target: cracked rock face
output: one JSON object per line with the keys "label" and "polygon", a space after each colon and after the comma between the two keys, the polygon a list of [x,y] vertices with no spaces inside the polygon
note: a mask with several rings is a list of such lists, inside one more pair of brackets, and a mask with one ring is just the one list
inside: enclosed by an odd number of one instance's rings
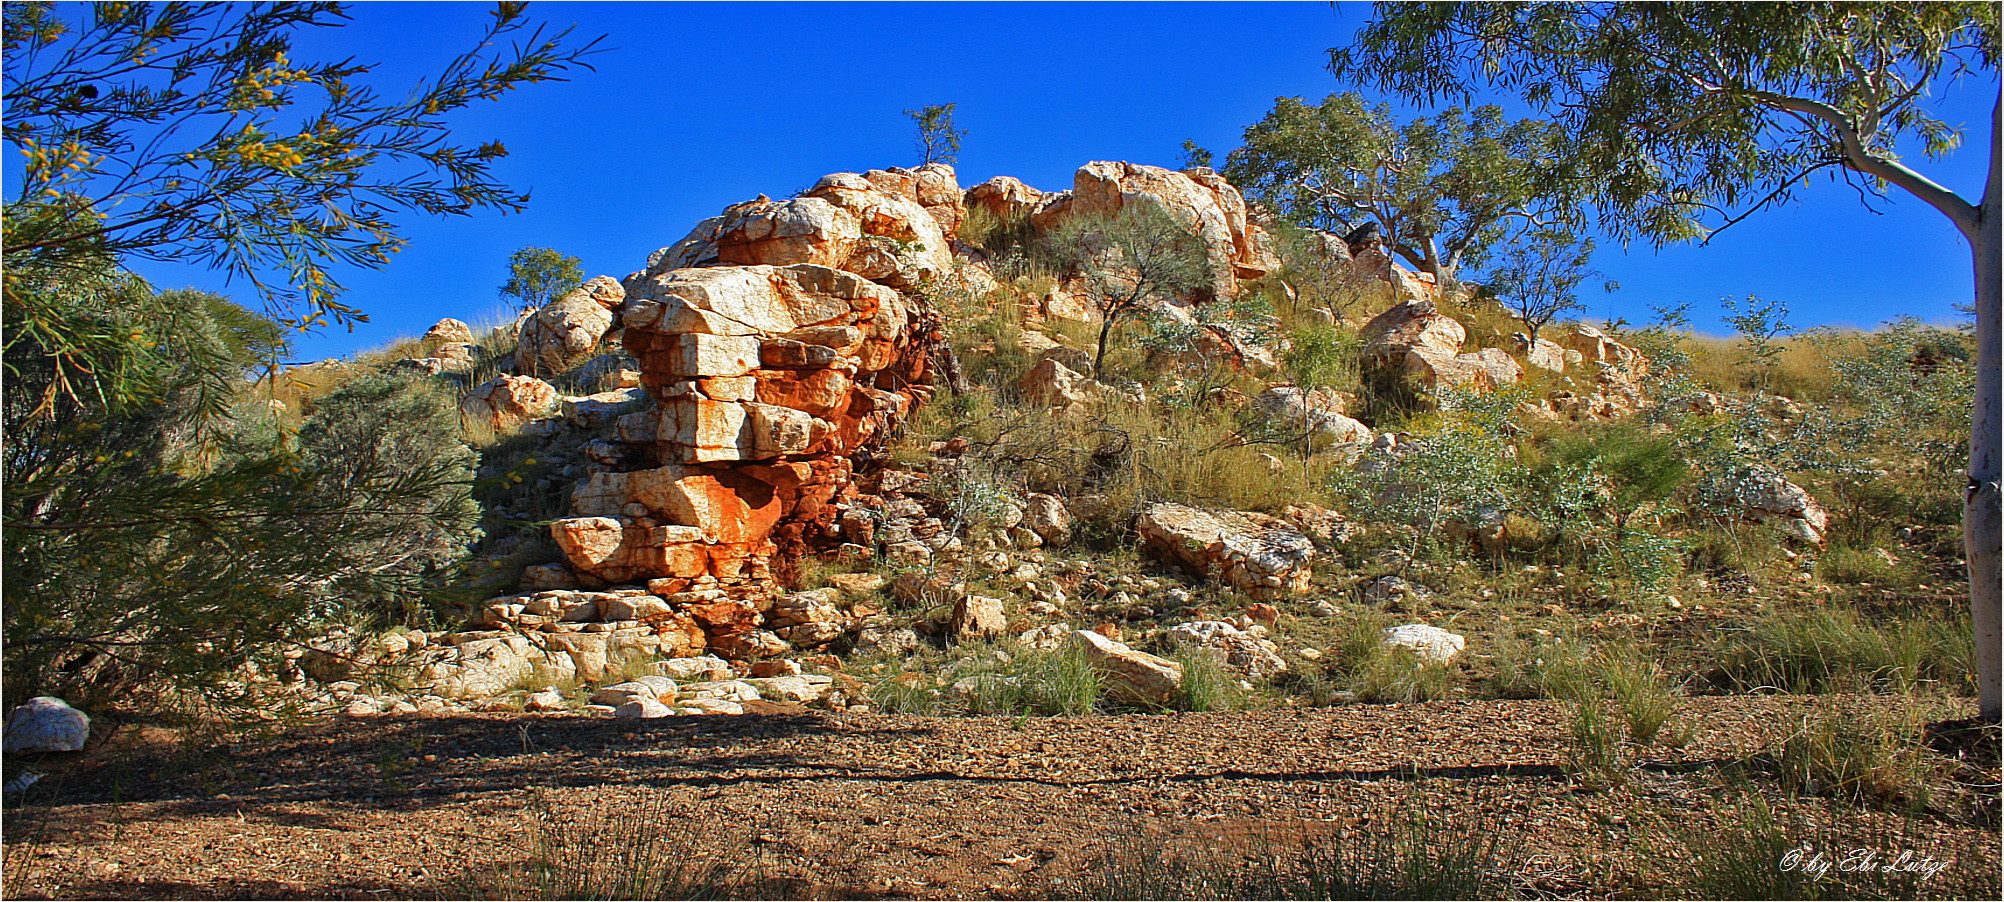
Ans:
{"label": "cracked rock face", "polygon": [[656,404],[614,420],[618,449],[573,491],[571,516],[553,523],[552,533],[573,571],[604,583],[712,577],[729,585],[766,583],[834,523],[836,503],[852,495],[853,461],[869,458],[890,430],[932,393],[930,346],[939,338],[937,318],[899,290],[942,275],[954,264],[941,216],[956,225],[964,208],[951,169],[930,168],[831,174],[799,199],[739,203],[651,259],[649,268],[626,279],[620,317],[623,347],[641,363],[640,383]]}
{"label": "cracked rock face", "polygon": [[1170,503],[1157,503],[1144,509],[1137,526],[1144,549],[1156,556],[1183,565],[1204,576],[1217,578],[1255,598],[1279,598],[1307,591],[1312,575],[1313,546],[1308,538],[1274,518],[1246,512],[1207,511]]}

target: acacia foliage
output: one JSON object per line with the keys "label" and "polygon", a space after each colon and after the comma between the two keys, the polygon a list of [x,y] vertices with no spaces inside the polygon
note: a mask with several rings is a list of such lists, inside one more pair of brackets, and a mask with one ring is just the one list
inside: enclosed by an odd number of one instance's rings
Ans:
{"label": "acacia foliage", "polygon": [[[5,138],[24,158],[24,175],[4,210],[4,436],[5,672],[8,693],[56,693],[87,706],[258,710],[249,675],[280,666],[280,656],[330,620],[366,614],[374,603],[409,604],[473,538],[470,455],[455,435],[451,407],[407,382],[366,380],[324,400],[296,435],[245,390],[252,370],[283,355],[286,329],[361,322],[362,312],[342,304],[332,270],[342,265],[381,266],[399,246],[397,215],[519,209],[527,198],[491,178],[504,147],[455,143],[445,121],[452,111],[579,68],[595,42],[572,48],[522,18],[523,3],[500,3],[478,45],[411,90],[378,95],[364,64],[293,61],[292,35],[344,19],[339,4],[96,4],[86,7],[20,2],[4,9]],[[133,258],[198,262],[250,280],[264,305],[261,314],[201,292],[157,292],[121,267]]]}
{"label": "acacia foliage", "polygon": [[1156,206],[1140,202],[1128,204],[1111,216],[1071,215],[1043,240],[1043,252],[1065,272],[1078,276],[1101,321],[1094,363],[1095,376],[1104,360],[1112,330],[1120,321],[1137,317],[1150,308],[1195,293],[1208,284],[1207,251],[1198,237]]}
{"label": "acacia foliage", "polygon": [[1366,220],[1378,222],[1383,244],[1420,271],[1451,277],[1463,264],[1481,261],[1490,247],[1529,226],[1577,223],[1577,213],[1565,198],[1580,177],[1561,163],[1558,129],[1538,120],[1505,121],[1500,107],[1454,108],[1400,125],[1385,104],[1372,105],[1356,92],[1345,92],[1311,105],[1300,98],[1279,97],[1266,117],[1243,131],[1244,144],[1228,154],[1223,174],[1246,194],[1298,225],[1342,232]]}
{"label": "acacia foliage", "polygon": [[247,279],[264,296],[269,312],[295,314],[295,324],[353,324],[367,316],[342,302],[335,272],[341,265],[379,266],[404,244],[392,217],[398,213],[465,214],[484,209],[521,210],[529,197],[495,181],[490,168],[508,152],[498,141],[472,144],[453,141],[446,118],[453,111],[583,67],[596,42],[565,48],[567,30],[553,33],[522,18],[524,3],[501,3],[474,49],[453,58],[438,75],[408,91],[381,92],[362,79],[371,67],[350,60],[328,63],[292,59],[292,37],[298,30],[336,25],[347,16],[337,3],[96,3],[81,11],[44,2],[9,3],[4,12],[5,138],[26,161],[9,207],[4,261],[9,272],[112,257],[195,262]]}
{"label": "acacia foliage", "polygon": [[334,395],[297,438],[285,435],[267,407],[244,395],[243,375],[281,334],[271,322],[216,296],[191,291],[156,293],[134,277],[109,269],[36,284],[43,310],[60,311],[63,332],[118,337],[94,346],[91,362],[118,376],[120,392],[51,391],[49,381],[64,372],[33,330],[8,332],[4,490],[5,664],[9,690],[59,694],[80,704],[185,709],[249,704],[245,664],[276,669],[281,655],[330,619],[381,601],[418,598],[423,579],[449,564],[472,538],[471,455],[457,438],[449,404],[428,404],[368,380]]}

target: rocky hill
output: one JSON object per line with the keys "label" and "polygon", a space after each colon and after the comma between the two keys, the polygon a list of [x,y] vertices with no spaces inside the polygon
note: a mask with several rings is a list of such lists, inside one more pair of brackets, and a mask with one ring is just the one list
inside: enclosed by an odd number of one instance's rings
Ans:
{"label": "rocky hill", "polygon": [[[1077,269],[1024,267],[1022,255],[1073,222],[1104,222],[1137,208],[1164,218],[1196,242],[1204,275],[1185,290],[1151,299],[1145,320],[1183,337],[1180,347],[1151,349],[1143,368],[1167,393],[1224,374],[1202,403],[1227,411],[1246,447],[1303,448],[1316,465],[1387,474],[1422,442],[1376,421],[1422,413],[1443,398],[1509,392],[1510,416],[1527,424],[1621,422],[1654,405],[1647,357],[1584,323],[1555,328],[1556,341],[1509,334],[1498,347],[1470,347],[1472,294],[1402,268],[1375,241],[1306,232],[1314,263],[1354,310],[1379,311],[1355,333],[1353,392],[1293,384],[1283,365],[1291,340],[1216,312],[1279,291],[1309,323],[1336,324],[1338,310],[1300,302],[1263,216],[1214,172],[1095,161],[1078,169],[1072,189],[1045,193],[1003,176],[963,191],[946,165],[830,174],[795,198],[735,203],[619,280],[601,275],[510,327],[512,365],[464,395],[459,411],[469,434],[500,439],[541,475],[493,504],[503,517],[546,521],[548,533],[489,536],[485,584],[513,590],[462,609],[444,631],[332,635],[302,656],[303,689],[350,711],[522,707],[645,716],[739,711],[752,698],[868,708],[871,686],[842,670],[843,657],[913,654],[926,645],[1005,640],[1032,650],[1062,646],[1093,661],[1113,698],[1145,706],[1171,705],[1182,690],[1183,664],[1122,643],[1123,633],[1157,652],[1207,647],[1246,688],[1276,679],[1303,660],[1273,635],[1291,602],[1335,611],[1315,590],[1317,558],[1336,561],[1323,582],[1345,573],[1344,543],[1366,527],[1303,497],[1262,510],[1219,510],[1160,495],[1111,502],[1092,486],[1007,472],[1009,438],[974,447],[963,437],[911,445],[926,405],[970,391],[966,370],[1013,355],[1020,371],[975,392],[1006,393],[1022,415],[1081,429],[1112,412],[1186,403],[1095,370],[1080,338],[1107,315]],[[1740,493],[1744,516],[1781,520],[1813,546],[1829,527],[1817,500],[1775,473]],[[473,331],[450,319],[433,328],[404,368],[445,378],[472,368]],[[1117,574],[1076,541],[1081,505],[1154,563]],[[1382,648],[1412,647],[1420,661],[1446,664],[1466,646],[1463,636],[1414,620],[1375,637]],[[1507,542],[1506,511],[1493,506],[1444,524],[1480,549]],[[395,691],[362,691],[367,673],[395,672]],[[1681,409],[1718,409],[1716,394],[1671,399]],[[556,560],[520,566],[525,549],[554,547]],[[1011,347],[972,336],[1008,322]],[[1299,435],[1300,442],[1246,439],[1258,430]],[[607,390],[567,395],[546,379]],[[1291,465],[1262,450],[1257,457],[1277,475]],[[1116,450],[1102,465],[1132,465],[1133,452]]]}

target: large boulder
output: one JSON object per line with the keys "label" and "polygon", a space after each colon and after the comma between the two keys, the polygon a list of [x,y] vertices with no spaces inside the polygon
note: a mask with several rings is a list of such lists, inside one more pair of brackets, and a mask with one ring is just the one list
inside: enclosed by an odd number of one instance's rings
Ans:
{"label": "large boulder", "polygon": [[1004,222],[1026,219],[1044,197],[1044,193],[1010,176],[997,176],[969,189],[965,194],[964,203],[967,208],[979,208],[995,219]]}
{"label": "large boulder", "polygon": [[1277,519],[1249,512],[1208,511],[1170,503],[1156,503],[1144,509],[1137,526],[1144,550],[1168,561],[1181,564],[1207,577],[1215,577],[1255,598],[1280,598],[1308,590],[1315,547],[1308,538]]}
{"label": "large boulder", "polygon": [[463,427],[500,434],[514,431],[538,421],[560,415],[562,397],[553,386],[539,379],[528,376],[501,375],[477,387],[459,402],[459,411]]}
{"label": "large boulder", "polygon": [[1235,237],[1225,210],[1218,204],[1218,195],[1183,173],[1156,167],[1119,162],[1096,161],[1078,169],[1067,215],[1114,216],[1131,204],[1141,204],[1155,209],[1199,238],[1206,248],[1211,276],[1210,295],[1220,299],[1230,299],[1237,295],[1237,276],[1234,264],[1241,238]]}
{"label": "large boulder", "polygon": [[1075,371],[1053,356],[1047,356],[1018,380],[1017,387],[1027,403],[1051,407],[1066,408],[1099,400],[1104,396],[1104,388],[1087,375]]}
{"label": "large boulder", "polygon": [[837,268],[847,261],[862,236],[861,224],[852,212],[842,209],[823,197],[799,197],[784,201],[772,201],[763,197],[727,208],[712,240],[720,264],[784,266],[803,263]]}
{"label": "large boulder", "polygon": [[915,202],[926,211],[943,235],[950,238],[956,234],[965,214],[965,199],[953,168],[945,164],[933,162],[912,170],[896,167],[868,170],[861,175],[881,192]]}
{"label": "large boulder", "polygon": [[1735,481],[1734,488],[1735,497],[1749,519],[1777,524],[1790,534],[1807,543],[1820,546],[1826,541],[1829,527],[1829,514],[1808,491],[1787,480],[1779,473],[1767,468],[1754,468]]}
{"label": "large boulder", "polygon": [[1259,278],[1278,271],[1282,264],[1273,248],[1271,239],[1263,229],[1252,221],[1249,208],[1239,190],[1207,166],[1185,170],[1183,174],[1210,193],[1224,216],[1233,241],[1231,260],[1237,277],[1246,279]]}
{"label": "large boulder", "polygon": [[607,276],[598,276],[537,311],[520,324],[515,360],[518,373],[530,376],[544,376],[562,373],[593,357],[599,343],[613,328],[615,310],[622,305],[624,292],[619,282]]}
{"label": "large boulder", "polygon": [[1163,707],[1173,703],[1180,690],[1183,676],[1182,667],[1175,662],[1133,649],[1122,643],[1092,631],[1079,630],[1072,633],[1069,642],[1101,676],[1105,695],[1116,701],[1152,707]]}
{"label": "large boulder", "polygon": [[431,353],[443,345],[472,343],[473,339],[472,331],[466,323],[457,319],[447,318],[440,321],[433,326],[421,337],[420,342],[424,350]]}
{"label": "large boulder", "polygon": [[[873,170],[866,174],[836,173],[823,177],[805,196],[822,199],[855,216],[861,233],[850,255],[838,263],[839,267],[894,288],[912,288],[939,277],[951,269],[953,260],[947,237],[949,233],[918,200],[916,175],[902,170]],[[938,208],[958,226],[958,206]]]}
{"label": "large boulder", "polygon": [[1642,360],[1642,355],[1633,348],[1617,341],[1595,327],[1575,323],[1562,329],[1556,342],[1562,349],[1578,353],[1585,362],[1595,363],[1605,367],[1633,368]]}
{"label": "large boulder", "polygon": [[1340,399],[1319,390],[1307,392],[1293,386],[1277,386],[1268,389],[1255,399],[1255,405],[1270,416],[1276,424],[1288,430],[1307,429],[1313,446],[1317,448],[1345,444],[1369,445],[1375,433],[1365,424],[1342,413]]}
{"label": "large boulder", "polygon": [[0,741],[6,754],[31,754],[80,751],[84,748],[90,733],[90,718],[83,712],[72,708],[62,699],[40,695],[10,710],[4,722],[4,739]]}
{"label": "large boulder", "polygon": [[1408,355],[1415,353],[1438,357],[1452,358],[1458,354],[1467,337],[1466,328],[1453,318],[1439,312],[1436,305],[1422,301],[1406,301],[1371,319],[1360,332],[1361,354],[1366,363],[1383,363],[1404,368]]}

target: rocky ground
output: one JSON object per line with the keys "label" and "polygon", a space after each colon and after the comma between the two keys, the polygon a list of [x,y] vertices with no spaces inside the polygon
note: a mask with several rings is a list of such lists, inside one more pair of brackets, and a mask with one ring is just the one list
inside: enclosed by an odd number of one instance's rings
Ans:
{"label": "rocky ground", "polygon": [[529,715],[378,716],[333,721],[192,753],[161,731],[129,728],[77,755],[28,763],[49,775],[6,800],[7,898],[430,898],[547,896],[520,868],[540,848],[570,867],[648,847],[658,861],[726,863],[726,894],[786,898],[1042,898],[1076,896],[1111,848],[1157,858],[1175,849],[1235,855],[1292,836],[1361,836],[1419,813],[1462,834],[1499,836],[1496,893],[1525,897],[1673,896],[1690,893],[1690,846],[1739,824],[1747,792],[1767,797],[1795,833],[1816,843],[1928,854],[1946,868],[1912,888],[1923,896],[1997,897],[1997,812],[1954,792],[1952,770],[1928,810],[1908,816],[1821,799],[1785,800],[1761,757],[1807,709],[1838,715],[1966,715],[1966,704],[1883,696],[1685,698],[1677,711],[1690,739],[1678,748],[1651,747],[1611,786],[1569,772],[1569,706],[1551,701],[1462,701],[1204,714],[930,718],[821,712],[760,702],[752,716],[628,720]]}

